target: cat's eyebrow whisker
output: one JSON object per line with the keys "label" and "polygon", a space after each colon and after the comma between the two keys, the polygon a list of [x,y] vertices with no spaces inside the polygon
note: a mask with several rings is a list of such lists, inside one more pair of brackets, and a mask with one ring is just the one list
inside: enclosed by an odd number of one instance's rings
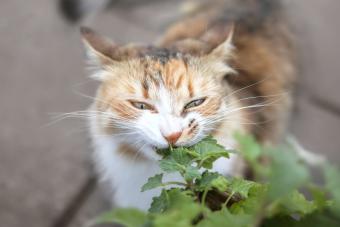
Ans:
{"label": "cat's eyebrow whisker", "polygon": [[[212,121],[202,122],[202,125],[204,125],[204,128],[211,130],[215,130],[217,128],[214,126],[212,126],[216,123],[221,122],[221,120],[215,120],[217,121]],[[258,122],[240,122],[237,124],[242,125],[258,125]],[[233,119],[223,119],[223,121],[232,123],[233,121]],[[209,127],[210,126],[212,127]]]}
{"label": "cat's eyebrow whisker", "polygon": [[226,98],[230,98],[229,97],[238,93],[252,87],[264,82],[269,79],[271,78],[268,76],[264,78],[263,79],[256,82],[253,82],[255,83],[249,85],[236,90],[227,95]]}
{"label": "cat's eyebrow whisker", "polygon": [[90,117],[81,114],[69,113],[64,113],[62,114],[57,115],[59,116],[53,117],[52,116],[52,121],[43,126],[44,127],[48,127],[57,123],[63,120],[70,118],[83,118],[85,119]]}
{"label": "cat's eyebrow whisker", "polygon": [[250,105],[237,108],[232,109],[228,109],[228,107],[225,111],[224,114],[228,114],[231,113],[245,109],[257,108],[264,107],[274,106],[272,105],[276,103],[281,100],[279,99],[275,100],[269,102],[266,102]]}
{"label": "cat's eyebrow whisker", "polygon": [[111,104],[106,101],[101,99],[98,99],[100,98],[90,96],[80,92],[76,90],[73,90],[73,92],[76,92],[74,93],[82,97],[90,99],[90,100],[99,102],[105,104],[109,105]]}

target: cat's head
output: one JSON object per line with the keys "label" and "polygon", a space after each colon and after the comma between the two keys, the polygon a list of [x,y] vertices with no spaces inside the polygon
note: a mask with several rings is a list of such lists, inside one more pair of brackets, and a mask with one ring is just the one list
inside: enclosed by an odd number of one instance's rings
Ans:
{"label": "cat's head", "polygon": [[[150,152],[147,148],[165,148],[169,146],[189,146],[196,143],[206,136],[210,134],[223,119],[228,107],[228,86],[222,85],[224,76],[234,72],[227,63],[232,51],[231,35],[221,44],[207,53],[195,56],[187,53],[156,47],[134,46],[129,45],[119,46],[99,36],[91,30],[82,28],[82,33],[89,58],[95,71],[92,77],[102,82],[98,91],[95,104],[96,124],[105,135],[111,135],[137,147],[141,147],[141,152]],[[144,154],[150,157],[154,154]]]}

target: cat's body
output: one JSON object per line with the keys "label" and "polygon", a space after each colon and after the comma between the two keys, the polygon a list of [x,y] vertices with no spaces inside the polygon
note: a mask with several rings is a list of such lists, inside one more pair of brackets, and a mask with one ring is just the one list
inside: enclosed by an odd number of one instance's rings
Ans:
{"label": "cat's body", "polygon": [[[90,57],[98,68],[94,77],[102,81],[96,100],[89,111],[91,115],[90,122],[96,165],[102,180],[108,181],[113,192],[113,204],[124,207],[130,206],[147,209],[151,202],[151,198],[159,193],[158,189],[141,193],[140,189],[149,177],[159,172],[155,149],[167,147],[169,143],[175,146],[186,146],[194,144],[211,133],[223,145],[228,148],[238,148],[232,136],[235,131],[250,133],[263,143],[276,143],[282,138],[291,103],[290,93],[295,77],[295,70],[289,33],[286,27],[280,20],[279,12],[275,9],[276,1],[246,0],[244,1],[220,1],[214,5],[197,10],[194,14],[170,28],[159,42],[153,46],[141,46],[137,45],[117,46],[99,37],[89,29],[83,29],[83,36]],[[219,172],[232,175],[243,174],[245,164],[234,154],[231,159],[220,159],[214,165],[214,169]],[[177,176],[168,176],[169,180],[175,180]],[[235,24],[234,36],[231,32]]]}

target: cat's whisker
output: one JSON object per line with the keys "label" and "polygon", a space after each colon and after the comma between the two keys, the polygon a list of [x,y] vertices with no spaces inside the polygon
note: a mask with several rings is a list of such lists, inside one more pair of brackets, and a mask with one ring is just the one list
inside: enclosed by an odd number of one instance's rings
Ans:
{"label": "cat's whisker", "polygon": [[[285,95],[289,94],[289,92],[281,92],[283,93],[271,94],[273,95],[259,96],[251,96],[239,99],[232,100],[232,101],[228,104],[233,105],[236,103],[240,103],[242,101],[256,99],[261,98],[263,99],[275,97],[280,97],[280,98]],[[226,97],[222,98],[225,99],[226,99]]]}
{"label": "cat's whisker", "polygon": [[247,89],[252,88],[252,87],[260,84],[265,82],[267,80],[271,78],[269,77],[264,77],[264,78],[251,84],[236,90],[230,93],[226,96],[226,98],[230,98],[230,97],[239,93]]}
{"label": "cat's whisker", "polygon": [[93,101],[99,102],[103,104],[109,105],[111,104],[106,101],[97,97],[93,97],[80,92],[76,90],[73,91],[78,95],[82,97],[87,98]]}
{"label": "cat's whisker", "polygon": [[[276,102],[277,102],[277,100],[273,100],[275,101],[265,103],[261,103],[247,106],[231,109],[226,109],[226,110],[219,113],[218,115],[211,117],[211,119],[206,120],[206,123],[211,123],[209,124],[217,123],[221,121],[227,120],[230,116],[231,112],[232,113],[238,112],[242,110],[249,109],[257,108],[271,106]],[[261,110],[256,110],[259,111]]]}

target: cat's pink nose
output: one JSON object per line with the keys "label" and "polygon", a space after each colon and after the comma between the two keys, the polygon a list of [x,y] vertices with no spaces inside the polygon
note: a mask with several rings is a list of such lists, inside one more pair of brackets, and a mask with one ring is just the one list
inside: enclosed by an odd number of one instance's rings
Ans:
{"label": "cat's pink nose", "polygon": [[166,136],[163,137],[168,141],[168,143],[173,145],[174,144],[175,144],[182,134],[182,132],[177,132],[170,134]]}

